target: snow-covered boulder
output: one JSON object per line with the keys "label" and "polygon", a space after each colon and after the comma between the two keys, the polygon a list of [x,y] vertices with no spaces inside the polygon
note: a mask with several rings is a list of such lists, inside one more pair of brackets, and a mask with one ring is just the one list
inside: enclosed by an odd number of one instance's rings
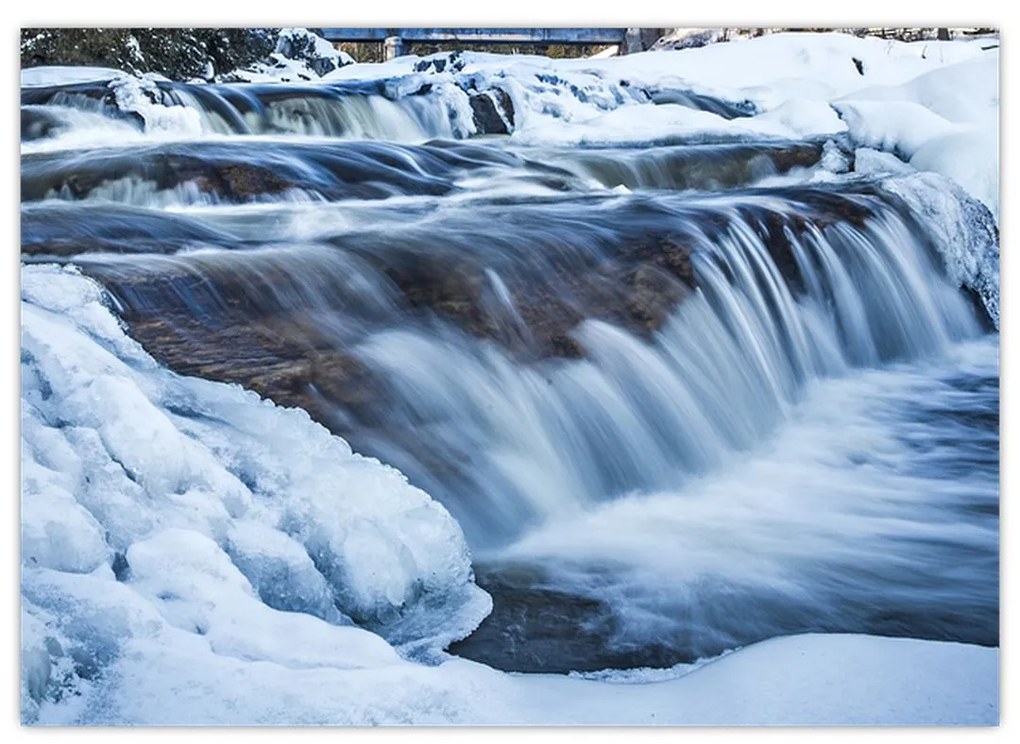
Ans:
{"label": "snow-covered boulder", "polygon": [[336,49],[328,40],[304,28],[288,28],[282,30],[279,35],[275,52],[290,60],[303,61],[320,77],[343,66],[354,63],[354,59],[346,53]]}

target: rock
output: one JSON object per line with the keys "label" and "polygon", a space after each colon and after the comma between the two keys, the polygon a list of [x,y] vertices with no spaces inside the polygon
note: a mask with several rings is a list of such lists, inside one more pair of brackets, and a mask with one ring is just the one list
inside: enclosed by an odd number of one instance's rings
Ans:
{"label": "rock", "polygon": [[245,202],[293,189],[313,191],[331,200],[353,197],[368,199],[391,196],[395,193],[441,194],[453,189],[452,179],[420,173],[406,161],[394,161],[386,149],[371,143],[339,143],[327,146],[285,143],[264,146],[254,155],[249,144],[206,141],[184,145],[172,144],[119,149],[115,152],[96,150],[69,163],[60,153],[32,153],[22,157],[21,194],[23,201],[38,201],[57,194],[66,199],[84,199],[100,188],[123,179],[136,179],[150,182],[158,191],[192,185],[199,191],[225,201]]}
{"label": "rock", "polygon": [[461,51],[456,50],[446,54],[437,54],[421,60],[413,66],[414,71],[418,73],[433,74],[446,72],[453,73],[462,71],[466,64]]}
{"label": "rock", "polygon": [[469,102],[471,106],[477,134],[509,134],[513,131],[514,123],[514,106],[511,98],[505,90],[494,86],[486,91],[469,94]]}
{"label": "rock", "polygon": [[288,28],[280,31],[274,52],[287,59],[304,62],[315,74],[321,77],[343,66],[354,63],[354,59],[347,54],[336,49],[331,42],[304,28]]}
{"label": "rock", "polygon": [[556,673],[596,671],[611,668],[668,667],[678,663],[693,660],[688,653],[652,642],[628,649],[613,649],[612,639],[618,634],[619,621],[607,603],[547,587],[542,568],[534,564],[484,565],[476,566],[476,582],[493,597],[493,611],[469,637],[450,646],[450,653],[506,671],[533,673]]}
{"label": "rock", "polygon": [[284,178],[276,170],[248,163],[230,163],[211,170],[193,180],[200,190],[233,201],[250,201],[262,195],[278,194],[291,188],[299,188],[299,182]]}
{"label": "rock", "polygon": [[110,182],[133,178],[152,182],[158,190],[172,189],[191,182],[200,191],[224,200],[241,202],[302,187],[303,183],[269,166],[248,162],[216,161],[172,153],[149,152],[139,157],[102,157],[93,162],[68,164],[57,158],[27,156],[23,161],[22,178],[22,199],[26,201],[41,200],[52,194],[59,194],[64,198],[83,199]]}
{"label": "rock", "polygon": [[52,136],[63,126],[58,116],[42,107],[21,107],[21,140],[25,142]]}

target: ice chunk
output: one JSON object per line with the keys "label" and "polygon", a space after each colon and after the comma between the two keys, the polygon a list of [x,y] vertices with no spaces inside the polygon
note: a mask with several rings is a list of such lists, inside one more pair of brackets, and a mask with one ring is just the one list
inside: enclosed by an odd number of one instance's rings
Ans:
{"label": "ice chunk", "polygon": [[265,660],[291,667],[317,667],[346,668],[386,666],[401,661],[395,651],[379,636],[357,628],[338,628],[308,614],[283,612],[271,608],[261,602],[247,580],[218,545],[202,534],[173,528],[134,544],[128,552],[127,560],[131,568],[130,585],[151,601],[172,626],[205,637],[214,653],[250,661]]}
{"label": "ice chunk", "polygon": [[89,573],[107,561],[108,550],[101,526],[74,498],[68,491],[53,483],[52,472],[41,466],[33,459],[23,459],[23,496],[21,513],[22,535],[22,560],[25,565],[37,566],[78,573]]}
{"label": "ice chunk", "polygon": [[333,589],[317,569],[303,546],[285,534],[258,522],[245,520],[231,527],[227,537],[227,551],[233,562],[251,583],[264,603],[278,610],[304,612],[337,624],[351,624],[350,620],[336,609]]}
{"label": "ice chunk", "polygon": [[[182,562],[192,553],[204,555],[190,582],[204,573],[231,592],[286,609],[340,623],[346,615],[419,653],[431,652],[474,629],[491,607],[488,596],[474,585],[469,555],[461,530],[445,509],[391,468],[352,453],[348,445],[311,420],[305,411],[280,408],[238,387],[177,376],[159,367],[127,336],[105,306],[98,285],[74,271],[45,265],[23,268],[23,439],[26,453],[26,563],[80,572],[101,568],[109,575],[117,553],[119,577],[141,583],[139,561],[156,561],[139,545],[159,534],[179,536],[157,543],[168,557],[177,549]],[[192,606],[178,618],[163,603],[161,612],[193,630],[205,620]],[[42,513],[60,507],[58,515]]]}
{"label": "ice chunk", "polygon": [[909,164],[919,170],[935,172],[950,178],[987,206],[997,221],[999,217],[999,188],[998,133],[995,127],[955,133],[929,140],[916,149]]}
{"label": "ice chunk", "polygon": [[913,173],[914,169],[891,153],[884,152],[871,148],[861,147],[854,150],[854,172],[867,175],[876,174],[884,174],[903,175]]}
{"label": "ice chunk", "polygon": [[107,85],[113,92],[119,111],[137,114],[144,122],[146,130],[152,132],[170,132],[182,135],[200,135],[203,131],[202,118],[198,109],[187,106],[164,104],[162,93],[154,80],[122,74]]}
{"label": "ice chunk", "polygon": [[941,255],[949,276],[959,285],[969,287],[978,294],[996,327],[999,323],[999,236],[996,221],[987,208],[950,180],[932,173],[919,173],[914,175],[887,179],[882,182],[882,187],[904,199],[932,236],[934,244]]}

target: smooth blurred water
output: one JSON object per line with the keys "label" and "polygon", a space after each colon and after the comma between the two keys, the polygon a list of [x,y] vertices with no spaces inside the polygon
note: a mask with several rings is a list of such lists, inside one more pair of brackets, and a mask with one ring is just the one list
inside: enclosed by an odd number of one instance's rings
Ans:
{"label": "smooth blurred water", "polygon": [[103,146],[64,150],[35,142],[22,158],[23,244],[28,260],[72,260],[106,285],[125,320],[154,356],[177,370],[269,389],[285,404],[303,405],[360,451],[394,465],[450,509],[475,549],[480,582],[495,595],[496,612],[456,651],[510,669],[556,670],[671,665],[775,635],[813,630],[922,636],[990,644],[998,643],[998,346],[971,298],[948,278],[935,230],[875,183],[858,179],[761,185],[778,171],[811,167],[819,147],[810,143],[738,143],[584,151],[508,147],[499,141],[392,144],[465,134],[432,93],[392,99],[363,90],[260,86],[176,86],[164,91],[174,102],[201,112],[205,137],[172,142],[140,132],[115,142],[131,125],[68,96],[26,102],[31,114],[46,108],[83,143],[80,129],[101,126]]}

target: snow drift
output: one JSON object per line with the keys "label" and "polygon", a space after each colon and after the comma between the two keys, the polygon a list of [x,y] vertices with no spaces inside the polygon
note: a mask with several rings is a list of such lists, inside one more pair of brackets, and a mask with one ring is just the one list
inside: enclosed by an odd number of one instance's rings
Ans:
{"label": "snow drift", "polygon": [[[24,611],[64,640],[47,646],[50,665],[59,667],[65,655],[96,669],[115,656],[124,637],[168,626],[184,630],[216,652],[257,660],[261,645],[287,636],[289,651],[314,664],[354,664],[373,647],[387,659],[398,658],[384,641],[359,629],[338,626],[357,624],[376,630],[410,655],[424,656],[471,631],[489,610],[489,598],[473,584],[470,560],[460,529],[447,512],[393,469],[356,454],[297,409],[281,409],[240,388],[179,377],[159,368],[124,332],[105,305],[100,287],[71,270],[41,266],[24,268],[22,317],[23,575]],[[42,684],[29,693],[34,704],[53,697],[57,689]]]}

